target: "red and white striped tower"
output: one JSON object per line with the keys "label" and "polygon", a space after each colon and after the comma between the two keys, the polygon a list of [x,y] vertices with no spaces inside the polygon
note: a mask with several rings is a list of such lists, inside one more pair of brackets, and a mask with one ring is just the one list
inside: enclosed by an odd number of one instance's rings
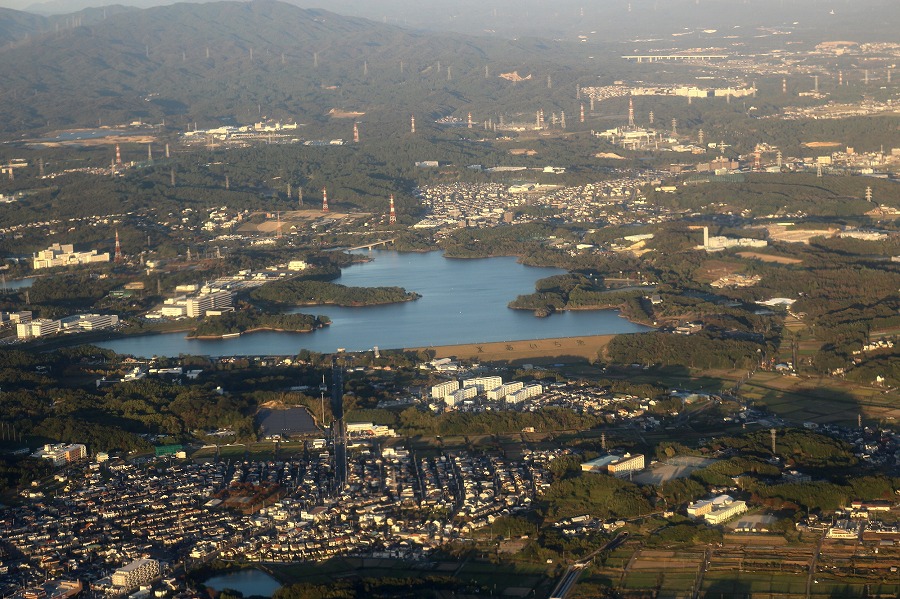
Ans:
{"label": "red and white striped tower", "polygon": [[329,212],[329,209],[327,197],[327,189],[323,187],[323,192],[322,211],[325,212]]}
{"label": "red and white striped tower", "polygon": [[353,135],[354,143],[359,143],[359,133],[358,124],[354,122],[353,129]]}
{"label": "red and white striped tower", "polygon": [[467,121],[467,125],[469,129],[472,129],[473,127],[472,113],[470,111],[468,114]]}
{"label": "red and white striped tower", "polygon": [[583,102],[580,106],[580,122],[583,123],[585,122],[585,110]]}
{"label": "red and white striped tower", "polygon": [[116,144],[115,148],[116,160],[116,165],[121,165],[122,163],[120,148],[119,144]]}
{"label": "red and white striped tower", "polygon": [[395,210],[394,197],[391,193],[390,199],[389,220],[389,224],[396,224],[396,214]]}
{"label": "red and white striped tower", "polygon": [[124,259],[122,254],[121,249],[118,230],[116,228],[115,235],[115,240],[114,259],[115,263],[122,263]]}
{"label": "red and white striped tower", "polygon": [[635,124],[634,119],[634,111],[633,98],[629,97],[629,105],[628,122],[628,126],[633,129]]}

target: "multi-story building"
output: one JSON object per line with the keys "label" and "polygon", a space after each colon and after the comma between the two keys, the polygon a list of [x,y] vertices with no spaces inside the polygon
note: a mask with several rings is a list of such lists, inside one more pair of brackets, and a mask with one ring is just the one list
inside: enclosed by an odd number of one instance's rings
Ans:
{"label": "multi-story building", "polygon": [[483,393],[501,386],[503,383],[502,377],[498,376],[488,376],[486,377],[479,377],[463,380],[461,385],[464,387],[475,387],[478,389],[478,393]]}
{"label": "multi-story building", "polygon": [[32,318],[32,311],[20,311],[18,312],[0,312],[0,324],[6,323],[23,324],[31,322]]}
{"label": "multi-story building", "polygon": [[232,307],[232,292],[223,290],[214,292],[201,294],[186,300],[186,316],[194,318],[205,316],[208,311],[228,309]]}
{"label": "multi-story building", "polygon": [[497,400],[505,398],[509,394],[524,388],[524,384],[519,381],[504,384],[494,389],[487,391],[487,398],[490,400]]}
{"label": "multi-story building", "polygon": [[608,468],[609,473],[615,475],[625,474],[629,472],[642,470],[645,466],[645,457],[641,454],[632,455],[627,453],[625,455],[609,463]]}
{"label": "multi-story building", "polygon": [[710,499],[699,500],[688,505],[687,510],[688,516],[695,518],[701,517],[721,507],[729,504],[734,501],[732,497],[728,495],[720,495]]}
{"label": "multi-story building", "polygon": [[455,380],[451,380],[431,387],[431,399],[443,399],[453,392],[459,389],[460,387],[459,381]]}
{"label": "multi-story building", "polygon": [[111,578],[113,586],[122,588],[128,591],[134,589],[140,585],[151,581],[160,575],[160,565],[157,560],[142,558],[134,561],[127,565],[120,568],[113,573]]}
{"label": "multi-story building", "polygon": [[59,320],[38,319],[17,323],[17,335],[20,339],[31,338],[36,338],[57,333],[61,331],[93,331],[117,325],[119,321],[118,315],[83,314],[70,316]]}
{"label": "multi-story building", "polygon": [[33,260],[33,268],[35,269],[96,263],[109,262],[110,256],[108,252],[99,255],[95,249],[88,252],[75,252],[73,244],[62,244],[56,243],[34,255]]}
{"label": "multi-story building", "polygon": [[17,324],[17,337],[21,339],[36,337],[40,337],[57,333],[61,330],[61,321],[57,320],[41,319],[37,319],[26,323],[21,323]]}
{"label": "multi-story building", "polygon": [[33,454],[34,457],[50,460],[54,466],[61,466],[65,464],[85,458],[87,454],[86,446],[82,444],[48,444]]}
{"label": "multi-story building", "polygon": [[744,501],[739,500],[723,505],[723,506],[708,513],[703,516],[704,520],[709,524],[716,525],[723,523],[737,515],[741,514],[747,511],[748,507]]}
{"label": "multi-story building", "polygon": [[464,387],[453,391],[443,398],[447,406],[454,406],[464,401],[477,397],[478,391],[476,387],[472,386],[468,387]]}
{"label": "multi-story building", "polygon": [[507,405],[513,405],[521,403],[527,399],[541,395],[543,392],[543,387],[538,384],[527,386],[517,391],[507,394],[505,398]]}

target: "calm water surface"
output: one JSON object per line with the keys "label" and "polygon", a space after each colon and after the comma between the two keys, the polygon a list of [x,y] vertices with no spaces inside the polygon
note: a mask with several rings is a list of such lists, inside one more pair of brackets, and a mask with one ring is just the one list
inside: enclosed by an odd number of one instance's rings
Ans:
{"label": "calm water surface", "polygon": [[222,340],[186,339],[183,333],[124,338],[97,344],[120,353],[142,356],[176,356],[180,354],[213,355],[291,355],[303,348],[324,353],[344,348],[348,351],[364,351],[374,347],[397,348],[637,332],[648,329],[619,317],[617,310],[560,312],[548,318],[537,318],[529,311],[511,310],[506,305],[519,294],[532,293],[537,279],[566,272],[560,269],[528,267],[517,263],[514,257],[462,260],[446,259],[439,253],[400,253],[389,251],[373,251],[371,262],[347,267],[337,282],[349,286],[399,286],[422,295],[418,301],[390,305],[349,308],[326,306],[301,307],[290,311],[326,315],[333,321],[330,326],[312,333],[260,332]]}
{"label": "calm water surface", "polygon": [[220,591],[227,589],[238,591],[245,597],[255,596],[272,597],[275,591],[282,586],[278,581],[262,571],[254,569],[248,569],[214,577],[206,580],[203,584],[210,588]]}

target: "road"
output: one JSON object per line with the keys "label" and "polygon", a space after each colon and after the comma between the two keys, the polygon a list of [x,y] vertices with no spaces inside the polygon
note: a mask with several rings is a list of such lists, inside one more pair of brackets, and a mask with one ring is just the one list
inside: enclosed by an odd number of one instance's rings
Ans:
{"label": "road", "polygon": [[809,574],[806,586],[805,598],[809,599],[811,592],[811,588],[815,577],[817,561],[823,544],[825,539],[825,534],[822,534],[817,544],[811,560]]}
{"label": "road", "polygon": [[619,534],[602,547],[589,554],[583,559],[569,567],[564,573],[550,595],[550,599],[565,599],[578,582],[583,571],[590,563],[595,556],[602,552],[614,549],[623,543],[628,538],[628,533],[624,532]]}

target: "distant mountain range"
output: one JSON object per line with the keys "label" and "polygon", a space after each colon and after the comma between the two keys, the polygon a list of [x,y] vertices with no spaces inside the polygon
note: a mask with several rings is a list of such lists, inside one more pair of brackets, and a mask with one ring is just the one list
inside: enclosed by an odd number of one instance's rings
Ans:
{"label": "distant mountain range", "polygon": [[[120,6],[87,9],[77,13],[45,17],[9,10],[0,10],[0,132],[26,132],[140,120],[184,127],[197,121],[203,127],[226,122],[250,122],[263,116],[323,125],[331,108],[350,111],[438,116],[473,108],[496,116],[499,111],[574,110],[575,83],[594,85],[628,77],[630,67],[617,56],[639,45],[618,41],[639,33],[664,50],[677,42],[680,47],[727,45],[718,29],[726,23],[775,21],[804,9],[811,12],[808,21],[786,26],[779,34],[755,29],[729,30],[751,43],[778,45],[811,33],[802,24],[831,20],[829,1],[782,0],[634,0],[629,4],[618,1],[585,3],[583,19],[570,0],[549,3],[532,0],[495,0],[440,3],[431,22],[453,5],[461,22],[481,18],[486,26],[525,22],[542,25],[535,33],[551,33],[554,27],[573,27],[585,34],[557,39],[428,32],[380,22],[269,0],[246,2],[185,3],[142,9]],[[853,27],[865,24],[877,32],[900,21],[900,2],[893,0],[838,3],[844,30],[817,39],[854,38]],[[408,0],[361,1],[332,0],[335,5],[357,12],[412,7]],[[498,78],[500,73],[517,71],[533,78],[517,85]],[[686,22],[704,23],[707,29],[677,29]],[[765,13],[753,9],[781,5],[786,8]],[[410,18],[423,13],[410,8]],[[754,42],[761,35],[773,41]]]}
{"label": "distant mountain range", "polygon": [[[331,108],[366,111],[381,108],[439,114],[467,102],[469,93],[490,98],[509,86],[495,76],[502,70],[552,69],[564,78],[572,55],[559,44],[537,40],[517,41],[469,37],[457,34],[426,34],[316,9],[305,9],[272,0],[171,5],[147,9],[95,9],[64,17],[49,17],[28,35],[20,35],[0,51],[0,123],[8,131],[119,123],[135,120],[210,124],[210,119],[249,121],[264,115],[316,121]],[[36,17],[12,12],[8,22]],[[484,65],[494,72],[485,85]]]}
{"label": "distant mountain range", "polygon": [[[305,8],[324,8],[339,13],[406,27],[473,34],[495,34],[505,37],[534,36],[553,38],[594,32],[605,39],[618,40],[667,34],[674,30],[687,29],[776,27],[797,22],[802,31],[825,37],[867,36],[888,41],[896,38],[896,24],[900,14],[900,3],[893,0],[697,0],[553,0],[392,0],[293,0],[293,4]],[[92,0],[50,0],[30,5],[27,10],[44,15],[72,13],[97,4]],[[172,3],[165,0],[126,0],[125,4],[141,8]]]}

